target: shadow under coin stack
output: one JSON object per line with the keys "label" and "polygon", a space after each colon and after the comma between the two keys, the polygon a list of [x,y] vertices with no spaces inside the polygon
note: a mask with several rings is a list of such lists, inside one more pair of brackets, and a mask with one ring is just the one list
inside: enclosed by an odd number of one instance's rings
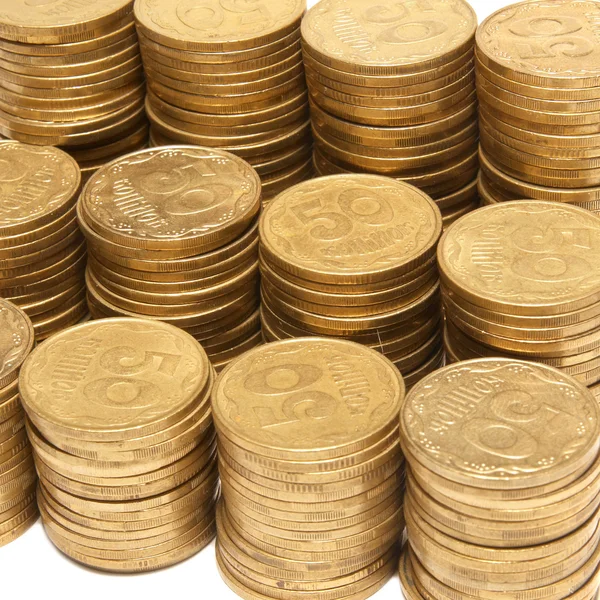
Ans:
{"label": "shadow under coin stack", "polygon": [[557,201],[574,204],[600,213],[600,39],[598,32],[600,5],[597,1],[562,0],[554,2],[536,1],[516,4],[496,13],[483,22],[477,34],[477,78],[480,103],[481,153],[482,170],[479,184],[482,201],[487,204],[526,198]]}
{"label": "shadow under coin stack", "polygon": [[404,461],[398,440],[398,413],[405,394],[401,375],[386,358],[360,345],[341,340],[308,338],[268,344],[251,352],[230,365],[219,378],[212,394],[212,407],[218,438],[222,499],[217,509],[217,562],[224,580],[240,597],[251,600],[261,597],[290,600],[313,596],[326,599],[367,598],[381,588],[397,568],[399,540],[404,529],[402,502],[404,478]]}
{"label": "shadow under coin stack", "polygon": [[418,2],[379,1],[373,4],[360,0],[323,0],[309,10],[302,24],[303,46],[315,144],[315,166],[319,176],[348,172],[363,172],[391,176],[416,186],[431,196],[438,204],[446,225],[479,206],[476,180],[478,171],[478,132],[473,49],[477,20],[473,9],[464,0],[429,0]]}
{"label": "shadow under coin stack", "polygon": [[109,316],[134,316],[165,321],[184,329],[202,343],[216,369],[220,369],[236,356],[261,342],[259,306],[258,227],[256,220],[260,210],[261,186],[257,173],[240,158],[219,150],[187,146],[148,149],[124,157],[100,169],[89,181],[82,194],[78,207],[79,223],[88,241],[89,257],[87,276],[89,308],[93,318]]}
{"label": "shadow under coin stack", "polygon": [[600,393],[600,216],[575,206],[532,200],[522,200],[485,207],[455,223],[443,236],[438,248],[438,258],[446,320],[446,348],[448,359],[454,361],[489,356],[506,356],[532,360],[557,367]]}
{"label": "shadow under coin stack", "polygon": [[0,133],[12,139],[43,146],[59,146],[72,155],[80,165],[84,181],[100,166],[122,154],[147,145],[148,127],[144,112],[145,85],[132,11],[133,0],[95,0],[72,2],[31,2],[27,0],[4,0],[0,9]]}
{"label": "shadow under coin stack", "polygon": [[88,566],[114,572],[148,571],[174,564],[196,553],[215,536],[214,507],[218,490],[215,437],[209,401],[215,373],[202,349],[188,334],[170,325],[138,319],[111,319],[83,324],[56,335],[34,351],[21,370],[19,387],[28,419],[28,429],[40,478],[38,501],[47,535],[64,554]]}
{"label": "shadow under coin stack", "polygon": [[435,260],[436,246],[442,231],[442,216],[433,201],[416,188],[386,177],[356,174],[325,177],[302,183],[279,195],[264,211],[260,223],[261,274],[263,335],[267,341],[311,335],[343,337],[378,350],[393,362],[403,375],[409,388],[423,376],[441,365],[443,357],[439,281]]}
{"label": "shadow under coin stack", "polygon": [[573,378],[545,365],[502,359],[482,359],[449,366],[424,379],[407,397],[400,414],[400,436],[408,465],[405,502],[408,542],[400,562],[401,583],[407,600],[446,599],[462,597],[498,600],[576,598],[582,600],[593,600],[600,584],[600,531],[598,518],[600,471],[599,439],[600,428],[598,403],[590,392]]}
{"label": "shadow under coin stack", "polygon": [[0,143],[0,296],[21,307],[33,322],[36,338],[39,341],[83,319],[88,312],[85,296],[84,274],[86,258],[85,241],[77,225],[75,204],[80,190],[81,176],[76,162],[61,150],[51,147],[38,147],[11,141]]}
{"label": "shadow under coin stack", "polygon": [[186,0],[136,0],[135,12],[148,85],[147,110],[152,126],[151,138],[154,145],[182,143],[221,148],[242,157],[255,167],[263,182],[263,201],[267,201],[288,187],[313,176],[312,149],[308,106],[300,40],[300,22],[306,6],[305,0],[264,0],[260,2],[222,2],[210,0],[197,7]]}
{"label": "shadow under coin stack", "polygon": [[30,320],[23,312],[9,302],[0,299],[0,547],[8,544],[23,534],[37,519],[39,515],[36,500],[36,491],[37,479],[31,449],[25,429],[25,415],[20,401],[18,385],[19,369],[34,346],[34,331]]}

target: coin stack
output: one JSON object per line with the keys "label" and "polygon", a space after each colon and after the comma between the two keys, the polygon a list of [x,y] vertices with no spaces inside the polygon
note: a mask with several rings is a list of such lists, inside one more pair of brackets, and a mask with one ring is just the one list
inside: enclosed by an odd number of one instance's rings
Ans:
{"label": "coin stack", "polygon": [[317,174],[324,175],[352,172],[363,172],[391,176],[420,188],[436,200],[447,225],[479,205],[476,181],[478,134],[473,49],[477,20],[473,9],[463,0],[429,0],[421,2],[378,1],[374,6],[363,0],[323,0],[309,11],[301,27],[315,143],[315,162]]}
{"label": "coin stack", "polygon": [[38,147],[12,141],[0,142],[0,296],[21,307],[33,322],[37,341],[79,321],[88,313],[85,297],[84,273],[86,257],[85,241],[77,226],[75,206],[81,183],[81,174],[76,162],[61,150],[51,147]]}
{"label": "coin stack", "polygon": [[543,0],[516,4],[496,13],[483,22],[477,34],[477,79],[481,110],[481,145],[482,173],[480,187],[487,203],[526,198],[550,200],[576,204],[594,211],[600,210],[600,42],[597,25],[600,19],[600,4],[593,0],[561,0],[553,2]]}
{"label": "coin stack", "polygon": [[405,507],[409,543],[399,566],[407,598],[439,598],[476,597],[491,600],[526,598],[552,599],[565,598],[593,599],[600,584],[600,528],[599,524],[600,488],[600,408],[592,393],[577,380],[549,366],[516,360],[488,358],[448,366],[422,380],[408,395],[400,413],[400,440],[408,463]]}
{"label": "coin stack", "polygon": [[261,183],[254,169],[238,157],[220,150],[187,146],[174,146],[140,151],[121,158],[100,169],[86,185],[77,208],[80,226],[88,241],[89,259],[87,273],[88,301],[92,317],[115,316],[137,316],[165,321],[184,329],[202,343],[215,367],[220,369],[236,356],[261,342],[259,307],[258,227],[257,220],[261,202]]}
{"label": "coin stack", "polygon": [[557,367],[590,387],[600,383],[600,216],[572,205],[532,200],[521,200],[488,206],[462,218],[448,229],[438,246],[438,258],[446,320],[446,350],[449,359],[454,361],[487,356],[504,356],[533,360]]}
{"label": "coin stack", "polygon": [[6,545],[20,536],[36,521],[39,515],[36,500],[36,485],[37,479],[30,446],[25,429],[25,416],[20,400],[18,386],[19,369],[34,346],[34,330],[31,322],[25,313],[10,302],[0,299],[0,547]]}
{"label": "coin stack", "polygon": [[306,89],[300,42],[300,22],[306,6],[305,0],[263,0],[259,2],[224,2],[209,0],[197,6],[187,0],[136,0],[135,11],[144,65],[148,81],[147,112],[152,125],[152,144],[157,145],[182,143],[221,148],[244,158],[256,168],[263,183],[263,201],[268,200],[286,188],[313,175],[311,155],[312,149]]}
{"label": "coin stack", "polygon": [[84,180],[98,167],[123,153],[142,147],[147,143],[148,127],[144,112],[145,86],[132,10],[133,0],[96,0],[69,2],[18,0],[3,0],[0,7],[0,133],[15,140],[43,146],[60,146],[71,154],[80,165]]}
{"label": "coin stack", "polygon": [[60,550],[78,562],[103,570],[126,572],[151,570],[179,562],[200,550],[213,538],[215,530],[214,506],[218,488],[215,436],[209,401],[215,373],[201,347],[190,335],[171,325],[139,319],[109,319],[76,326],[56,335],[33,351],[20,370],[19,388],[28,419],[28,430],[40,479],[38,502],[47,534]]}
{"label": "coin stack", "polygon": [[241,597],[250,600],[260,597],[291,600],[304,596],[327,598],[367,598],[385,583],[397,567],[398,541],[404,528],[402,509],[404,462],[398,441],[397,420],[405,389],[402,377],[390,362],[376,352],[353,342],[321,338],[306,338],[263,345],[232,363],[220,376],[212,393],[212,407],[217,433],[223,498],[217,510],[217,561],[224,580]]}
{"label": "coin stack", "polygon": [[264,210],[259,226],[260,243],[263,335],[267,341],[311,335],[343,337],[372,347],[387,356],[403,374],[408,388],[425,374],[440,366],[443,358],[439,281],[435,260],[436,247],[442,231],[442,218],[436,204],[421,191],[407,184],[377,175],[349,174],[317,178],[297,185],[279,195]]}

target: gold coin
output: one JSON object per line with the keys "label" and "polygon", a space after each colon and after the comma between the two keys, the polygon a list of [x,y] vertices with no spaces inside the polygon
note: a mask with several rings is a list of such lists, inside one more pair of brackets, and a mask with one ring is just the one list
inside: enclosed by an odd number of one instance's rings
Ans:
{"label": "gold coin", "polygon": [[[598,454],[594,433],[597,408],[591,393],[574,379],[548,366],[503,359],[482,359],[448,367],[422,381],[409,395],[401,411],[400,426],[403,443],[412,454],[430,470],[450,480],[472,486],[497,490],[529,488],[562,478],[583,468],[587,469]],[[452,402],[453,392],[471,381],[477,384],[473,408],[461,408],[460,401]],[[494,451],[495,433],[500,429],[510,435],[511,446],[503,447],[503,454]],[[571,447],[573,435],[566,432],[570,427],[578,429],[583,419],[588,423],[584,437],[578,436],[577,449]],[[495,401],[508,388],[519,390],[519,399],[508,405]],[[559,428],[553,419],[561,410],[563,393],[569,394],[569,413],[562,413]],[[523,443],[533,450],[516,458],[507,449]],[[447,406],[438,406],[433,399],[438,397],[438,385],[443,387]],[[543,394],[545,407],[555,407],[546,414],[535,402],[536,394]],[[454,420],[460,415],[462,426],[460,433],[448,422],[450,414]],[[463,458],[460,462],[446,463],[444,457],[459,452]],[[524,420],[520,412],[531,409]],[[552,461],[545,457],[560,456],[560,460]],[[477,444],[473,442],[472,431],[476,431]],[[415,411],[420,415],[418,420],[414,418]],[[560,449],[569,447],[563,454]]]}
{"label": "gold coin", "polygon": [[144,0],[136,5],[134,9],[137,24],[144,36],[168,47],[191,51],[217,53],[251,49],[277,41],[297,29],[305,8],[305,3],[301,0],[284,3],[268,0],[258,7],[252,6],[241,8],[224,6],[215,0],[209,0],[208,11],[210,15],[207,20],[205,11],[195,11],[188,8],[184,0],[178,0],[174,4],[164,1],[157,4]]}
{"label": "gold coin", "polygon": [[[317,179],[299,185],[280,195],[265,209],[260,222],[261,251],[268,261],[299,277],[329,283],[332,277],[341,283],[365,283],[393,278],[408,272],[429,258],[441,232],[441,217],[438,209],[428,197],[414,188],[381,177],[365,175],[350,175]],[[407,236],[422,241],[409,252],[398,256],[398,243],[405,247]],[[378,245],[377,252],[364,255],[357,249],[362,245],[369,247],[373,243]],[[387,227],[384,232],[372,233],[375,225]],[[330,224],[316,224],[322,213]],[[389,258],[394,258],[393,265],[389,265]],[[285,228],[285,236],[278,233]],[[402,205],[397,202],[397,198],[402,198]]]}
{"label": "gold coin", "polygon": [[6,300],[0,299],[0,342],[0,389],[8,388],[17,378],[22,364],[33,348],[34,342],[34,331],[30,320],[22,310]]}
{"label": "gold coin", "polygon": [[[294,456],[308,460],[319,458],[330,458],[358,451],[372,444],[375,438],[384,436],[390,426],[394,409],[402,399],[404,391],[402,379],[388,362],[376,352],[349,342],[313,338],[302,340],[291,340],[257,348],[227,368],[217,383],[212,396],[213,414],[217,428],[232,432],[239,444],[260,450],[260,454],[285,459]],[[271,388],[266,377],[276,377],[279,371],[281,378],[291,373],[303,373],[301,381],[322,399],[321,419],[315,420],[306,413],[306,418],[297,420],[282,417],[271,407],[263,404]],[[365,365],[375,365],[389,372],[390,379],[386,384],[387,396],[371,396],[371,400],[360,393],[343,393],[343,377],[325,371],[323,367],[328,362],[339,365],[336,373],[352,372],[352,378],[374,389],[381,389],[381,382],[371,381],[372,375]],[[244,395],[244,405],[238,405],[239,416],[226,407],[227,397],[235,391]],[[302,387],[288,385],[288,394],[281,394],[285,387],[281,388],[277,399],[282,411],[285,398]],[[369,426],[357,436],[358,429],[350,429],[349,424],[358,422],[364,418],[368,418]],[[278,428],[267,431],[261,427],[261,423],[284,421]],[[323,439],[333,436],[322,432],[334,431],[337,444],[324,446]],[[336,419],[332,419],[332,408],[337,407]],[[260,369],[256,368],[256,357],[260,357]],[[361,405],[360,412],[353,407]],[[244,371],[244,381],[239,380]]]}
{"label": "gold coin", "polygon": [[[327,0],[322,4],[309,10],[302,24],[303,42],[315,59],[327,66],[347,72],[371,75],[405,74],[433,69],[461,56],[472,46],[477,24],[476,15],[470,6],[460,0],[454,0],[450,3],[430,0],[424,5],[399,6],[391,0],[385,0],[381,6],[366,6],[359,0]],[[348,33],[338,25],[340,11],[344,14],[345,20],[361,32],[361,43],[349,43]],[[431,40],[435,36],[436,44],[432,47]]]}
{"label": "gold coin", "polygon": [[34,501],[28,508],[10,522],[10,525],[4,533],[0,533],[0,547],[8,544],[16,539],[26,532],[39,518],[39,514],[37,505]]}

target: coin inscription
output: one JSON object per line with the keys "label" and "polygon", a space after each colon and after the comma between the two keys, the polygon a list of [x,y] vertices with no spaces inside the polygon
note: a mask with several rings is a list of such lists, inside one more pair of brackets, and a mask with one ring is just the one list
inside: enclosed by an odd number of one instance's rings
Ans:
{"label": "coin inscription", "polygon": [[14,377],[15,379],[19,368],[33,347],[34,341],[34,335],[33,328],[29,320],[23,312],[8,301],[0,299],[0,381],[5,381]]}

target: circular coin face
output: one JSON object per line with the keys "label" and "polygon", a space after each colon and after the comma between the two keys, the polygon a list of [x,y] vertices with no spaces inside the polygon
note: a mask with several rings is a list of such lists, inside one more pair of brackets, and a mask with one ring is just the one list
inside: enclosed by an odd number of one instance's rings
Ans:
{"label": "circular coin face", "polygon": [[98,170],[87,183],[81,198],[81,209],[88,224],[100,234],[125,246],[148,249],[189,248],[191,254],[197,254],[224,245],[243,230],[260,210],[260,180],[253,168],[241,159],[227,152],[205,148],[188,146],[173,146],[139,151],[116,160]]}
{"label": "circular coin face", "polygon": [[416,384],[408,394],[400,415],[400,429],[403,443],[413,456],[431,470],[449,479],[476,486],[507,489],[532,487],[560,479],[592,461],[598,453],[600,426],[598,404],[591,392],[573,378],[545,365],[506,359],[477,359],[445,367]]}
{"label": "circular coin face", "polygon": [[[575,0],[544,0],[519,3],[498,11],[483,22],[477,33],[477,47],[479,56],[490,69],[497,71],[500,67],[504,74],[512,79],[518,77],[533,84],[545,85],[550,80],[564,80],[567,87],[581,87],[596,86],[600,80],[600,3],[595,1]],[[581,79],[590,80],[582,84]]]}
{"label": "circular coin face", "polygon": [[134,9],[136,18],[144,33],[159,43],[180,48],[209,52],[216,51],[219,45],[229,50],[250,48],[270,43],[285,35],[287,28],[296,26],[306,7],[306,0],[191,0],[137,0]]}
{"label": "circular coin face", "polygon": [[212,393],[213,414],[217,422],[230,438],[251,446],[289,453],[327,453],[340,448],[354,447],[361,449],[376,441],[379,435],[392,425],[404,396],[404,383],[397,369],[379,353],[352,342],[319,338],[300,338],[264,345],[248,352],[225,369],[219,378]]}
{"label": "circular coin face", "polygon": [[32,420],[82,439],[119,439],[130,434],[135,437],[167,428],[193,409],[208,380],[211,367],[202,348],[190,335],[175,327],[164,323],[138,319],[121,318],[93,321],[64,330],[36,348],[22,367],[19,387],[23,403]]}
{"label": "circular coin face", "polygon": [[460,296],[478,306],[513,314],[564,313],[592,304],[600,299],[600,217],[584,209],[553,202],[522,200],[487,206],[463,217],[451,226],[443,236],[438,247],[438,263],[443,282]]}
{"label": "circular coin face", "polygon": [[18,372],[20,367],[34,346],[34,331],[32,323],[25,313],[10,302],[0,298],[0,388],[5,387],[17,378]]}
{"label": "circular coin face", "polygon": [[60,216],[70,208],[81,182],[80,170],[75,160],[61,150],[51,147],[38,147],[10,141],[6,141],[0,144],[0,234],[8,236],[19,234],[41,226]]}
{"label": "circular coin face", "polygon": [[372,3],[361,0],[322,0],[308,12],[302,23],[302,35],[305,43],[321,61],[331,66],[345,67],[345,70],[361,72],[379,68],[394,69],[399,72],[443,64],[462,54],[472,45],[477,25],[477,18],[472,8],[462,0],[420,0],[413,2],[399,2],[395,0],[376,0]]}
{"label": "circular coin face", "polygon": [[349,174],[317,178],[297,185],[282,193],[269,203],[261,216],[260,225],[261,248],[267,260],[285,271],[312,281],[328,282],[342,280],[352,283],[364,283],[389,279],[408,272],[432,256],[442,229],[441,214],[434,202],[424,193],[409,185],[382,176]]}

